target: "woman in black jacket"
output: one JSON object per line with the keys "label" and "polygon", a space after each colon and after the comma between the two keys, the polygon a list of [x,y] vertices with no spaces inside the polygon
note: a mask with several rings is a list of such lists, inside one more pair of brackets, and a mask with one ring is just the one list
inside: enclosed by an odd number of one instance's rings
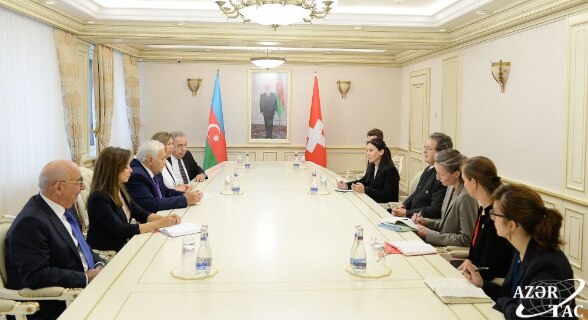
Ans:
{"label": "woman in black jacket", "polygon": [[375,201],[379,203],[395,202],[398,201],[399,187],[399,182],[400,178],[397,170],[391,159],[391,153],[385,142],[379,138],[374,138],[366,144],[367,159],[369,163],[364,177],[355,181],[347,183],[341,181],[337,183],[339,189],[347,189],[351,188],[354,192],[360,193],[364,193],[370,197]]}
{"label": "woman in black jacket", "polygon": [[[492,201],[492,194],[501,184],[501,180],[497,173],[497,169],[491,160],[485,157],[479,156],[466,159],[461,168],[465,188],[471,197],[477,200],[480,205],[478,212],[478,216],[471,242],[468,257],[469,261],[478,266],[488,267],[488,269],[479,272],[484,280],[491,280],[497,277],[504,278],[508,270],[513,253],[513,248],[507,240],[497,235],[496,228],[493,221],[490,217],[490,212],[493,208]],[[456,262],[452,261],[452,264],[457,265],[461,264],[461,260]],[[464,269],[461,266],[457,269]]]}
{"label": "woman in black jacket", "polygon": [[[130,166],[131,154],[129,150],[107,146],[99,155],[95,164],[95,169],[91,185],[91,192],[88,199],[89,230],[87,236],[87,241],[93,249],[119,251],[132,236],[141,233],[150,232],[158,228],[170,226],[179,223],[181,218],[174,214],[164,216],[153,213],[147,212],[134,202],[125,189],[124,184],[129,178],[132,171]],[[130,224],[132,217],[141,224]]]}
{"label": "woman in black jacket", "polygon": [[561,242],[560,233],[563,217],[556,209],[546,208],[539,194],[528,187],[516,184],[499,186],[493,194],[494,202],[490,216],[494,221],[498,235],[507,239],[514,247],[514,256],[502,287],[482,278],[475,265],[468,261],[464,262],[464,275],[472,284],[483,288],[484,292],[495,301],[494,309],[504,313],[505,319],[516,319],[532,317],[550,319],[576,319],[574,312],[575,307],[574,294],[574,275],[570,264],[565,255],[560,249]]}

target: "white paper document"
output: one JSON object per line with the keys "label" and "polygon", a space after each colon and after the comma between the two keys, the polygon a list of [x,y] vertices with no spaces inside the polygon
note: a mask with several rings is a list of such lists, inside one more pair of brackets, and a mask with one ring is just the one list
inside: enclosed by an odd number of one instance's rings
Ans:
{"label": "white paper document", "polygon": [[168,227],[163,228],[159,228],[159,231],[164,234],[171,237],[176,237],[200,232],[201,228],[199,225],[197,225],[190,223],[181,223],[176,225]]}
{"label": "white paper document", "polygon": [[399,241],[391,242],[391,245],[399,250],[403,254],[407,256],[433,254],[437,253],[436,249],[431,245],[421,240],[409,240],[405,241]]}
{"label": "white paper document", "polygon": [[425,277],[425,284],[431,288],[439,297],[444,303],[467,303],[490,302],[492,301],[484,292],[481,288],[477,287],[464,278],[427,277]]}

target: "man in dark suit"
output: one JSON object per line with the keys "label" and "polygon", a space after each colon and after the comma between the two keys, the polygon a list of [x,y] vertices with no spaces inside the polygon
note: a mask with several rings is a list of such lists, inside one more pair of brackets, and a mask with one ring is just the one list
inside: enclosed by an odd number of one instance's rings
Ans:
{"label": "man in dark suit", "polygon": [[196,203],[201,199],[202,193],[194,191],[190,191],[182,192],[167,188],[163,182],[163,178],[161,172],[164,168],[166,159],[164,146],[160,141],[151,140],[140,144],[136,157],[131,162],[132,173],[128,181],[125,186],[129,194],[138,205],[149,212],[155,212],[168,209],[183,208]]}
{"label": "man in dark suit", "polygon": [[268,139],[273,139],[273,121],[275,113],[277,109],[277,99],[275,93],[271,92],[270,93],[271,87],[269,84],[265,86],[265,93],[261,94],[259,103],[260,113],[264,118],[265,130],[266,133],[265,138]]}
{"label": "man in dark suit", "polygon": [[[8,231],[5,240],[6,252],[5,252],[7,279],[7,288],[16,290],[26,288],[36,289],[53,286],[72,288],[83,288],[96,277],[104,265],[99,256],[93,253],[83,238],[75,213],[66,210],[74,205],[78,195],[84,187],[79,168],[75,163],[65,160],[57,160],[49,163],[42,169],[39,179],[40,193],[32,197],[22,209]],[[27,317],[29,319],[56,319],[66,308],[65,302],[53,300],[40,301],[40,311]]]}
{"label": "man in dark suit", "polygon": [[437,219],[441,219],[441,209],[447,188],[440,183],[436,177],[437,173],[434,167],[435,159],[436,154],[443,150],[453,148],[452,138],[443,133],[435,132],[429,136],[424,147],[423,153],[425,162],[429,165],[423,172],[416,188],[414,192],[405,200],[403,204],[393,209],[392,212],[395,216],[403,216],[412,217],[413,214],[418,213],[424,217],[428,218]]}
{"label": "man in dark suit", "polygon": [[171,133],[174,145],[174,150],[171,156],[168,160],[172,166],[173,171],[176,176],[182,178],[184,184],[188,184],[193,179],[197,182],[201,182],[208,178],[207,176],[202,168],[198,165],[190,151],[187,148],[187,137],[182,131],[173,131]]}

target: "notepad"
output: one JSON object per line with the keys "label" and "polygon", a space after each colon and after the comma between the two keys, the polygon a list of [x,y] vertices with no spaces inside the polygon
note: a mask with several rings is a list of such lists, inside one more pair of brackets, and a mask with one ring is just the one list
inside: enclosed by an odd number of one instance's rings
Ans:
{"label": "notepad", "polygon": [[402,253],[406,256],[433,254],[437,253],[436,249],[431,245],[420,240],[409,240],[405,241],[399,241],[391,242],[391,245],[395,247]]}
{"label": "notepad", "polygon": [[431,288],[443,302],[448,304],[463,303],[483,303],[492,301],[484,292],[481,288],[477,287],[464,278],[427,277],[425,277],[425,284]]}
{"label": "notepad", "polygon": [[343,192],[341,193],[349,192],[353,192],[353,190],[351,189],[335,189],[336,192]]}
{"label": "notepad", "polygon": [[[411,218],[403,217],[389,217],[387,218],[381,219],[380,224],[387,225],[391,226],[407,227],[409,228],[409,230],[403,229],[405,230],[397,230],[399,231],[417,231],[418,227],[414,221],[413,222]],[[394,230],[394,228],[392,227],[390,229]]]}
{"label": "notepad", "polygon": [[163,228],[159,228],[159,231],[164,234],[171,237],[177,237],[200,232],[201,228],[199,225],[197,225],[189,223],[181,223],[176,225],[168,227]]}

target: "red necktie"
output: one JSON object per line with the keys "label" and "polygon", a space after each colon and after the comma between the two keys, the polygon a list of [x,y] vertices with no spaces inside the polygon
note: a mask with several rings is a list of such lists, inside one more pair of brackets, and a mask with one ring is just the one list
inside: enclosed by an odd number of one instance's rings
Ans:
{"label": "red necktie", "polygon": [[484,211],[482,208],[481,212],[478,217],[476,225],[473,236],[472,241],[472,246],[474,246],[477,239],[477,235],[479,230],[481,218]]}

